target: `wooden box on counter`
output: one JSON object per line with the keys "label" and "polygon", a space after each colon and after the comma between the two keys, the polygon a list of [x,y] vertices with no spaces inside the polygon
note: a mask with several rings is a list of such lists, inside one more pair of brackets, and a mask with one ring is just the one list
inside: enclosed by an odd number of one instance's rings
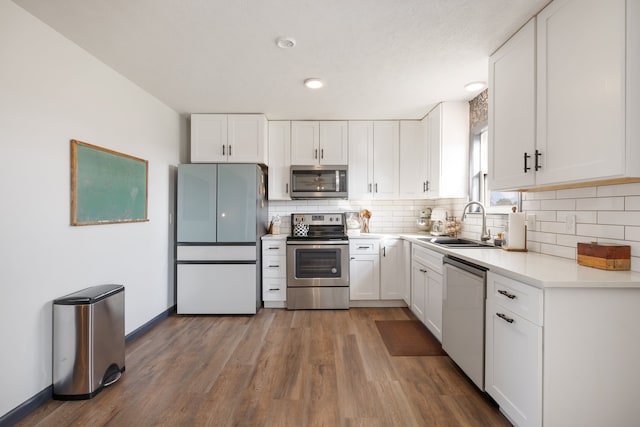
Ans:
{"label": "wooden box on counter", "polygon": [[630,270],[630,245],[604,244],[592,242],[593,243],[577,243],[577,264],[606,270]]}

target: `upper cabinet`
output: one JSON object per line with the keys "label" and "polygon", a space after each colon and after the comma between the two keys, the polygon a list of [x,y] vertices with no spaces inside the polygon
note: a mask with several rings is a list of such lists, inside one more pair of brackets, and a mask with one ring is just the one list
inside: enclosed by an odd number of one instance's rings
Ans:
{"label": "upper cabinet", "polygon": [[291,125],[290,121],[269,121],[268,128],[268,158],[269,166],[268,199],[273,200],[290,200],[290,177],[291,155]]}
{"label": "upper cabinet", "polygon": [[366,200],[374,198],[389,199],[397,198],[398,193],[399,141],[399,121],[350,121],[349,126],[349,199],[356,200]]}
{"label": "upper cabinet", "polygon": [[428,166],[428,146],[425,131],[425,126],[421,121],[415,120],[402,120],[400,124],[399,165],[399,197],[404,198],[414,199],[425,198],[428,194],[429,169]]}
{"label": "upper cabinet", "polygon": [[[490,141],[491,153],[490,188],[496,190],[618,182],[640,177],[640,153],[638,117],[640,113],[640,32],[637,28],[640,23],[640,4],[636,1],[614,0],[555,0],[491,57],[490,64]],[[533,122],[535,126],[533,146],[531,126]],[[530,96],[535,87],[535,97]]]}
{"label": "upper cabinet", "polygon": [[346,121],[293,121],[291,124],[291,164],[296,165],[346,165],[348,160],[348,133]]}
{"label": "upper cabinet", "polygon": [[267,164],[267,122],[265,116],[260,114],[191,114],[191,163],[218,163],[222,162],[237,163],[252,163]]}
{"label": "upper cabinet", "polygon": [[443,102],[430,111],[423,121],[425,127],[428,153],[427,181],[425,187],[428,198],[447,198],[468,197],[469,120],[469,102],[462,102]]}
{"label": "upper cabinet", "polygon": [[494,190],[508,188],[533,186],[535,182],[533,165],[536,145],[535,136],[536,83],[535,78],[535,17],[495,53],[490,57],[489,64],[489,154],[490,188]]}

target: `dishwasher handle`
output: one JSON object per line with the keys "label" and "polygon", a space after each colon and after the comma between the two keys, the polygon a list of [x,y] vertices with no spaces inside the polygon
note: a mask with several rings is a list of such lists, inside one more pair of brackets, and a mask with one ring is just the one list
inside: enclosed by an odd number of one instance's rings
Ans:
{"label": "dishwasher handle", "polygon": [[443,265],[448,264],[454,266],[463,270],[469,273],[480,277],[484,277],[488,268],[478,265],[469,262],[464,260],[447,255],[443,259]]}

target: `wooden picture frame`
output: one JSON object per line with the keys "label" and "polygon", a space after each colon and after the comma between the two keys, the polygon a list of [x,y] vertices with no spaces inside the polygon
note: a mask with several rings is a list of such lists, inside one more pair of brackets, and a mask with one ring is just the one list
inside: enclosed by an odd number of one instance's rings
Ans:
{"label": "wooden picture frame", "polygon": [[146,160],[76,140],[71,140],[71,225],[75,226],[120,223],[139,222],[148,221],[148,161]]}

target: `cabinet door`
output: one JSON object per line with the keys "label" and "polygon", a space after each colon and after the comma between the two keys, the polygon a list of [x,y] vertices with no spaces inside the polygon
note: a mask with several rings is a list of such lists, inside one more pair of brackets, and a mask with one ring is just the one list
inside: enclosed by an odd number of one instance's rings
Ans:
{"label": "cabinet door", "polygon": [[399,194],[401,198],[425,198],[426,192],[428,161],[427,142],[425,137],[424,124],[420,121],[400,121],[399,165]]}
{"label": "cabinet door", "polygon": [[[535,18],[533,18],[489,59],[489,65],[489,173],[489,186],[491,190],[507,190],[535,185],[534,157],[535,153],[535,110],[536,106],[535,57]],[[526,159],[529,170],[525,171],[525,154],[530,157]]]}
{"label": "cabinet door", "polygon": [[177,242],[216,242],[217,238],[216,229],[216,213],[217,165],[207,164],[183,164],[178,166],[177,197]]}
{"label": "cabinet door", "polygon": [[191,114],[191,142],[190,146],[192,163],[203,162],[226,162],[228,153],[227,142],[227,115],[223,114]]}
{"label": "cabinet door", "polygon": [[426,120],[426,127],[428,158],[428,165],[427,169],[428,177],[426,188],[428,198],[438,197],[439,193],[440,183],[441,157],[441,121],[442,109],[440,104],[428,113],[424,120]]}
{"label": "cabinet door", "polygon": [[426,267],[414,259],[412,264],[411,283],[411,309],[414,314],[421,322],[425,323],[426,295],[426,291],[427,271]]}
{"label": "cabinet door", "polygon": [[256,279],[256,264],[177,264],[177,314],[255,314],[257,298]]}
{"label": "cabinet door", "polygon": [[378,300],[380,297],[380,259],[378,254],[373,255],[362,255],[352,256],[350,262],[350,300]]}
{"label": "cabinet door", "polygon": [[319,125],[319,147],[320,151],[319,156],[319,163],[327,165],[348,165],[348,122],[344,121],[321,121]]}
{"label": "cabinet door", "polygon": [[349,121],[349,143],[348,147],[349,153],[348,172],[349,176],[348,185],[349,200],[367,200],[372,198],[373,194],[373,122],[369,121]]}
{"label": "cabinet door", "polygon": [[227,156],[228,162],[239,163],[266,163],[266,131],[267,125],[266,118],[260,114],[251,114],[247,115],[237,114],[229,114],[227,125],[228,125]]}
{"label": "cabinet door", "polygon": [[411,243],[406,240],[402,240],[403,250],[403,264],[402,268],[403,276],[403,286],[402,295],[404,300],[408,307],[411,307],[411,274],[412,276],[411,267]]}
{"label": "cabinet door", "polygon": [[255,242],[257,237],[258,166],[251,164],[219,164],[218,168],[217,213],[217,242]]}
{"label": "cabinet door", "polygon": [[319,162],[319,122],[315,121],[293,121],[291,124],[291,163],[294,165],[317,165]]}
{"label": "cabinet door", "polygon": [[536,174],[537,185],[565,182],[581,181],[620,176],[624,173],[625,149],[625,0],[555,0],[541,11],[537,18],[537,121],[537,146],[541,154],[540,160],[541,168]]}
{"label": "cabinet door", "polygon": [[526,320],[488,299],[486,314],[485,375],[485,388],[488,394],[492,396],[508,416],[517,426],[542,426],[542,328]]}
{"label": "cabinet door", "polygon": [[268,145],[269,149],[269,167],[268,194],[270,200],[290,200],[289,186],[291,159],[291,125],[289,121],[269,121],[269,141]]}
{"label": "cabinet door", "polygon": [[381,242],[380,255],[380,298],[384,300],[387,299],[397,299],[399,300],[404,298],[404,283],[407,279],[403,273],[404,262],[403,253],[403,241],[400,239],[386,239]]}
{"label": "cabinet door", "polygon": [[442,342],[442,317],[443,295],[443,276],[430,270],[429,270],[427,274],[426,296],[425,311],[425,325],[438,340]]}
{"label": "cabinet door", "polygon": [[396,121],[377,121],[373,123],[373,193],[375,198],[390,199],[397,197],[399,189],[399,123]]}

